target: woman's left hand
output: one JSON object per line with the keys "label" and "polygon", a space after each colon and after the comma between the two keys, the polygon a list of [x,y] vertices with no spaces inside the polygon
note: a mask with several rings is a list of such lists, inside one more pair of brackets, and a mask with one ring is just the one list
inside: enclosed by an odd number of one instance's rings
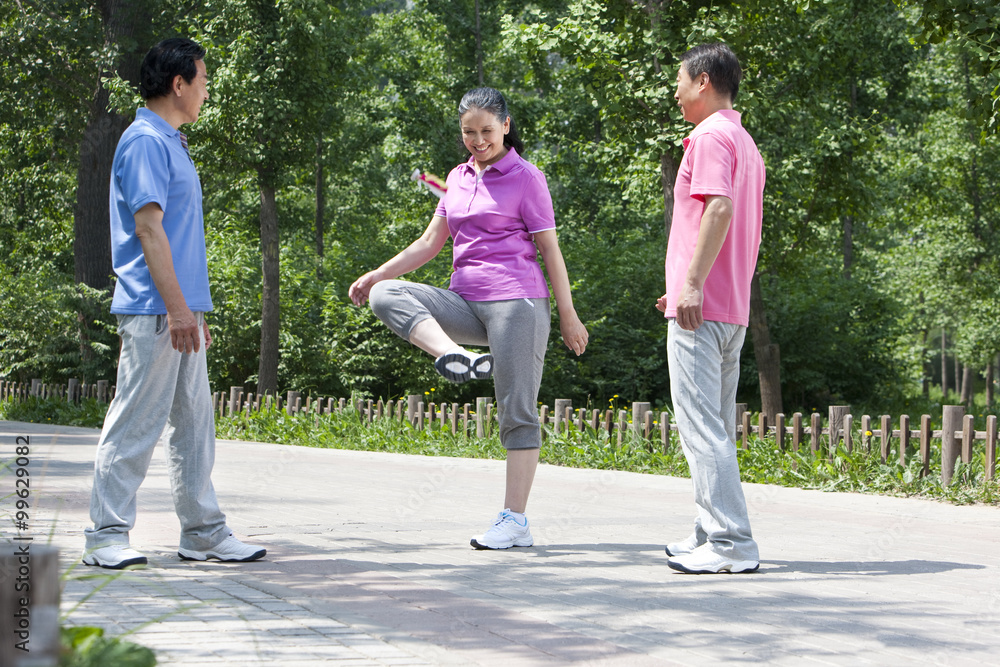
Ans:
{"label": "woman's left hand", "polygon": [[580,319],[574,311],[570,316],[564,316],[560,312],[560,326],[563,339],[566,346],[578,356],[584,353],[589,340],[589,334],[586,328]]}

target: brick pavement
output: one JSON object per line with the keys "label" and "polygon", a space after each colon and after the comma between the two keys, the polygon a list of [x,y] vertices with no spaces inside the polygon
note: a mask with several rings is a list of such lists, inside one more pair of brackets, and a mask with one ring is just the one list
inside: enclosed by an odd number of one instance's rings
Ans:
{"label": "brick pavement", "polygon": [[[763,562],[757,575],[685,576],[667,569],[662,545],[689,533],[693,509],[689,480],[631,473],[540,467],[529,509],[536,547],[502,552],[479,552],[468,547],[469,536],[486,528],[502,499],[503,463],[220,441],[213,480],[231,526],[241,538],[268,547],[267,559],[251,564],[188,563],[175,556],[177,530],[162,456],[157,455],[139,497],[139,519],[131,541],[150,558],[150,567],[114,579],[69,613],[69,623],[99,625],[155,649],[163,665],[356,665],[463,664],[490,665],[695,665],[741,663],[788,665],[1000,665],[1000,508],[978,506],[957,507],[932,501],[798,490],[761,485],[745,485]],[[9,451],[16,435],[30,435],[39,511],[36,535],[49,523],[68,569],[80,556],[87,513],[96,430],[0,422],[0,451]],[[72,567],[62,596],[65,613],[104,580],[76,578],[95,568]]]}

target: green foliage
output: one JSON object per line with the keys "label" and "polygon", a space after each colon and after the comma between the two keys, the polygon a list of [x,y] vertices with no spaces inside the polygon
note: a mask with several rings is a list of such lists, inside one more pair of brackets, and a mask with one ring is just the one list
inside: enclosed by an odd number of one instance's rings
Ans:
{"label": "green foliage", "polygon": [[1000,46],[1000,31],[996,30],[1000,22],[1000,6],[991,0],[922,0],[918,2],[895,0],[900,4],[916,8],[920,31],[915,40],[937,43],[949,42],[957,44],[963,51],[972,57],[976,76],[987,85],[968,90],[966,97],[969,103],[964,115],[983,129],[983,134],[997,134],[1000,129]]}
{"label": "green foliage", "polygon": [[[17,307],[0,307],[0,374],[11,380],[26,382],[35,377],[54,384],[75,377],[86,382],[95,382],[113,375],[117,343],[107,310],[110,304],[110,295],[73,284],[71,276],[56,270],[51,264],[39,262],[30,270],[19,271],[11,264],[0,263],[0,304],[17,304]],[[84,340],[79,336],[80,320],[79,312],[98,326],[89,328],[90,336]]]}
{"label": "green foliage", "polygon": [[[215,341],[208,357],[212,386],[256,389],[261,353],[262,307],[261,186],[275,187],[280,265],[279,390],[391,398],[433,387],[438,400],[466,402],[490,387],[440,383],[426,357],[346,299],[354,278],[386,260],[421,234],[437,202],[408,179],[414,167],[444,176],[464,155],[457,142],[455,109],[460,95],[483,80],[505,92],[532,161],[547,175],[577,310],[591,332],[591,345],[579,359],[564,348],[554,316],[541,395],[546,402],[563,395],[600,404],[614,393],[663,403],[668,394],[663,321],[652,305],[662,292],[665,209],[671,195],[668,167],[681,157],[680,139],[688,133],[671,96],[679,57],[690,45],[723,38],[739,53],[747,72],[736,104],[765,157],[768,173],[760,267],[772,340],[780,344],[786,411],[844,401],[859,404],[896,403],[917,393],[942,327],[961,361],[982,368],[1000,349],[994,306],[1000,299],[995,142],[980,143],[981,124],[967,118],[966,99],[993,99],[995,34],[983,30],[997,9],[979,0],[938,0],[899,10],[890,2],[816,0],[642,3],[630,2],[424,0],[377,4],[284,0],[267,6],[240,1],[157,7],[154,23],[166,34],[190,35],[207,45],[211,96],[199,122],[187,128],[204,193],[214,313],[208,317]],[[105,40],[102,8],[73,0],[25,2],[0,8],[1,80],[9,94],[0,101],[0,373],[17,380],[112,379],[117,346],[106,296],[74,288],[73,217],[81,143],[98,79],[103,76],[114,107],[131,114],[136,93],[111,65],[136,45]],[[406,278],[447,285],[451,259],[446,252]],[[742,370],[741,401],[757,402],[756,365],[748,344]],[[325,203],[322,257],[314,230],[318,166]]]}
{"label": "green foliage", "polygon": [[[762,280],[769,319],[781,325],[775,327],[773,338],[780,346],[783,367],[782,386],[784,405],[823,410],[831,404],[862,404],[893,403],[908,389],[900,379],[902,375],[896,343],[900,335],[897,302],[887,297],[876,283],[877,277],[865,275],[863,280],[848,280],[833,268],[797,267],[802,283],[790,289],[782,280]],[[756,378],[756,364],[744,348],[743,390],[748,394],[753,390],[745,385]]]}
{"label": "green foliage", "polygon": [[[883,463],[877,450],[858,447],[849,452],[841,444],[831,457],[824,448],[815,454],[806,448],[796,452],[779,450],[773,438],[750,437],[747,449],[738,449],[742,481],[828,491],[871,493],[902,496],[925,496],[959,504],[978,502],[993,504],[1000,502],[1000,480],[985,480],[985,452],[979,451],[971,464],[958,463],[952,483],[946,486],[940,483],[941,448],[932,448],[931,475],[921,476],[922,464],[911,450],[906,466],[891,459]],[[497,436],[494,422],[491,435],[483,440],[451,434],[449,426],[429,425],[423,432],[406,423],[384,418],[365,425],[361,414],[349,407],[342,413],[316,418],[311,415],[296,418],[276,409],[219,420],[217,427],[219,437],[320,447],[416,454],[501,459],[506,456]],[[542,462],[572,467],[686,476],[690,474],[676,434],[672,434],[670,446],[664,452],[660,444],[626,432],[620,446],[617,434],[570,425],[557,435],[552,427],[546,425],[540,457]],[[856,432],[852,441],[859,444],[865,440]]]}
{"label": "green foliage", "polygon": [[0,420],[17,421],[45,424],[45,423],[85,427],[100,428],[103,424],[107,408],[107,404],[88,398],[73,404],[58,397],[44,398],[29,397],[24,400],[12,400],[0,401]]}
{"label": "green foliage", "polygon": [[[957,462],[951,484],[941,484],[941,447],[931,447],[930,475],[922,476],[922,462],[911,448],[905,465],[898,464],[895,446],[886,463],[881,460],[878,443],[857,430],[852,437],[855,448],[848,452],[841,442],[832,456],[824,438],[815,454],[806,447],[795,451],[779,449],[773,436],[763,438],[751,435],[746,449],[738,449],[742,481],[818,490],[935,498],[954,503],[1000,504],[1000,478],[986,479],[985,449],[977,447],[970,463]],[[215,435],[219,438],[315,447],[454,457],[504,459],[506,454],[499,440],[495,413],[486,438],[463,436],[460,421],[457,435],[450,432],[450,421],[443,426],[436,420],[421,431],[408,423],[385,418],[366,423],[364,415],[353,406],[360,396],[354,395],[343,411],[318,417],[312,413],[292,416],[276,408],[218,418]],[[658,439],[647,440],[626,430],[620,444],[617,430],[610,437],[604,429],[578,428],[574,421],[557,434],[551,424],[544,427],[540,461],[570,467],[685,476],[690,474],[676,432],[672,432],[669,446],[664,450]],[[0,419],[85,426],[100,426],[107,406],[93,401],[71,404],[56,399],[0,402]],[[941,403],[932,401],[918,404],[904,403],[914,419],[918,409],[940,416]],[[428,391],[425,402],[441,401],[436,391]],[[975,421],[977,429],[986,427],[981,411]],[[616,410],[619,398],[613,397],[606,406]],[[472,411],[469,428],[473,432],[475,415]]]}
{"label": "green foliage", "polygon": [[64,627],[60,629],[60,637],[63,648],[58,667],[153,667],[158,663],[152,650],[134,643],[115,638],[104,637],[104,632],[102,628],[82,626],[84,627]]}
{"label": "green foliage", "polygon": [[995,310],[1000,298],[1000,264],[995,250],[1000,242],[1000,200],[995,196],[1000,184],[997,135],[981,139],[975,125],[964,118],[963,90],[983,90],[983,83],[971,67],[968,52],[944,44],[929,50],[928,57],[916,70],[914,86],[927,101],[928,108],[920,123],[893,138],[888,147],[886,227],[894,233],[886,255],[892,268],[889,286],[913,319],[910,330],[925,340],[932,329],[945,328],[959,361],[981,368],[995,359],[1000,346],[1000,333],[995,325]]}

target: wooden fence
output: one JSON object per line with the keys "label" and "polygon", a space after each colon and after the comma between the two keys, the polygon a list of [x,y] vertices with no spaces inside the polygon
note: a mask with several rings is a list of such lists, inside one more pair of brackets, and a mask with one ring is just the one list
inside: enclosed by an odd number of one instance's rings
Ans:
{"label": "wooden fence", "polygon": [[[856,446],[870,452],[876,442],[883,463],[894,457],[903,466],[915,454],[923,463],[923,475],[929,475],[932,443],[941,443],[942,483],[950,483],[958,459],[970,463],[978,441],[984,445],[986,480],[995,478],[998,431],[997,416],[987,416],[985,432],[974,429],[974,416],[965,414],[964,406],[943,406],[941,429],[932,431],[930,415],[923,415],[914,423],[907,414],[895,420],[884,414],[876,419],[864,414],[856,424],[848,406],[830,406],[826,421],[820,413],[776,415],[772,424],[766,415],[759,414],[755,424],[746,404],[736,404],[738,447],[748,448],[750,435],[774,439],[780,450],[798,451],[807,447],[817,456],[833,456],[839,445],[852,452]],[[541,406],[538,421],[557,435],[570,428],[606,432],[610,440],[622,446],[627,436],[644,439],[651,449],[657,440],[665,453],[671,445],[671,432],[678,431],[668,412],[654,413],[649,402],[633,402],[630,410],[573,409],[571,399],[556,399],[554,407]],[[496,418],[492,397],[478,397],[474,409],[472,404],[424,402],[426,395],[414,394],[397,401],[356,400],[349,407],[366,423],[384,419],[404,420],[418,429],[436,428],[474,437],[488,437]],[[289,391],[285,398],[245,394],[242,387],[231,387],[229,392],[212,393],[213,410],[221,417],[269,409],[284,409],[289,416],[311,417],[318,422],[322,415],[345,412],[350,402],[345,398],[303,397],[299,392]],[[63,398],[69,402],[91,397],[103,402],[113,399],[115,388],[106,381],[88,385],[72,379],[65,385],[47,385],[35,379],[29,385],[0,380],[0,400],[19,400],[30,396]]]}

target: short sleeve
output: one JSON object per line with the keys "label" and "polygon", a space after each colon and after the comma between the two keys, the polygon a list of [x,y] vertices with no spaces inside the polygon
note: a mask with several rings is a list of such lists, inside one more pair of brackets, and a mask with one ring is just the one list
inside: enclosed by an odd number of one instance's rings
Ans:
{"label": "short sleeve", "polygon": [[733,179],[735,163],[735,149],[727,138],[716,133],[708,132],[694,138],[687,148],[690,158],[691,172],[690,195],[699,198],[710,195],[719,195],[733,198]]}
{"label": "short sleeve", "polygon": [[122,150],[115,176],[119,179],[122,194],[129,209],[133,214],[147,204],[153,202],[157,203],[166,212],[170,176],[167,151],[163,145],[153,137],[139,135]]}
{"label": "short sleeve", "polygon": [[541,172],[534,172],[526,184],[521,198],[520,213],[528,232],[533,234],[538,232],[555,229],[555,221],[552,201],[545,177]]}
{"label": "short sleeve", "polygon": [[446,178],[446,185],[445,194],[439,200],[434,215],[447,218],[447,203],[449,199],[449,194],[453,194],[459,190],[458,177],[459,179],[459,171],[463,165],[458,165],[449,172]]}

